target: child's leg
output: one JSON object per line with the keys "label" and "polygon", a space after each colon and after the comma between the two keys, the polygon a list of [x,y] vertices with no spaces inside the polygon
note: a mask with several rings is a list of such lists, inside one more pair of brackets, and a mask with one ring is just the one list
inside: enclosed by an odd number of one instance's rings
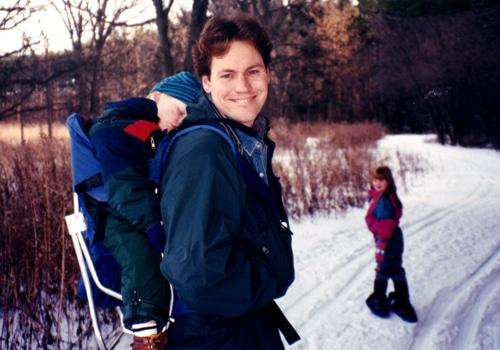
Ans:
{"label": "child's leg", "polygon": [[406,276],[405,271],[402,265],[402,257],[404,249],[404,242],[402,232],[400,228],[396,228],[391,238],[387,243],[385,251],[384,258],[383,262],[379,263],[377,267],[377,276],[380,276],[380,278],[392,279],[394,281],[406,280]]}
{"label": "child's leg", "polygon": [[122,268],[122,288],[121,292],[124,305],[123,310],[124,324],[126,328],[137,333],[149,332],[154,334],[160,332],[167,322],[170,293],[167,281],[160,271],[161,254],[157,252],[149,241],[146,234],[136,230],[133,226],[108,216],[105,235],[104,243]]}
{"label": "child's leg", "polygon": [[390,309],[399,315],[404,320],[408,322],[417,322],[417,316],[410,302],[410,298],[405,270],[402,265],[402,256],[404,249],[404,241],[402,232],[400,228],[397,228],[394,232],[392,237],[388,244],[388,249],[390,244],[391,246],[389,250],[391,266],[387,270],[394,283],[394,292],[389,293],[389,297]]}

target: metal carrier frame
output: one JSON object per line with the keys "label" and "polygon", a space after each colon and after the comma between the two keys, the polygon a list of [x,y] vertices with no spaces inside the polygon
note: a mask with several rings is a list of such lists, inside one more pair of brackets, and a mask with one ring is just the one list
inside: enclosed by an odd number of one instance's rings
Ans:
{"label": "metal carrier frame", "polygon": [[[73,193],[74,213],[65,217],[66,224],[73,243],[87,297],[92,324],[97,343],[100,349],[105,350],[114,348],[117,344],[123,334],[123,332],[109,344],[105,345],[99,325],[99,321],[90,282],[90,277],[101,291],[121,301],[122,301],[122,295],[102,285],[97,274],[87,246],[82,234],[87,228],[83,213],[80,211],[78,197],[77,193]],[[120,318],[122,318],[121,308],[117,307]]]}

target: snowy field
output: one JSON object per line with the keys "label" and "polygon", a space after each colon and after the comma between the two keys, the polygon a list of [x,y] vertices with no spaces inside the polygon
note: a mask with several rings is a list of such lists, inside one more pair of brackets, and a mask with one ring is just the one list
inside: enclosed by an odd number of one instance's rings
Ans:
{"label": "snowy field", "polygon": [[403,135],[386,137],[378,143],[381,153],[391,154],[397,151],[416,153],[428,161],[431,169],[423,176],[417,177],[405,193],[401,189],[399,194],[404,206],[401,224],[405,239],[405,252],[403,258],[409,283],[411,299],[419,317],[418,324],[404,323],[395,313],[388,319],[381,319],[371,314],[364,301],[372,290],[374,274],[374,249],[371,236],[364,224],[365,209],[355,210],[340,218],[307,220],[293,224],[297,279],[285,297],[278,301],[303,339],[289,348],[294,350],[373,349],[451,350],[500,349],[500,154],[496,151],[450,147],[424,142],[425,136]]}
{"label": "snowy field", "polygon": [[[407,273],[412,303],[420,320],[415,324],[406,323],[393,313],[388,319],[381,319],[371,314],[364,302],[372,290],[375,264],[372,237],[364,225],[365,208],[353,210],[340,217],[307,219],[292,223],[296,268],[296,280],[285,297],[278,302],[303,339],[286,349],[293,350],[343,350],[374,349],[451,350],[500,349],[500,153],[491,150],[469,149],[445,146],[425,141],[434,137],[411,135],[387,136],[379,142],[379,154],[393,157],[397,151],[416,153],[429,164],[427,172],[407,181],[408,192],[397,182],[404,209],[401,225],[405,239],[404,267]],[[125,337],[116,349],[127,349],[131,338]],[[393,290],[390,282],[388,291]]]}

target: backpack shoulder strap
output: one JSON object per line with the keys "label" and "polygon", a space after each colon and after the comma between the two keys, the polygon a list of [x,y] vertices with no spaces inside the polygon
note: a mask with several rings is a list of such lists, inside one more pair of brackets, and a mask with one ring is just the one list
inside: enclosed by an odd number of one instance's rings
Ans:
{"label": "backpack shoulder strap", "polygon": [[192,131],[200,129],[205,129],[213,131],[220,135],[228,142],[232,149],[237,163],[238,169],[241,169],[241,161],[237,147],[231,137],[221,128],[210,124],[197,124],[185,128],[172,135],[165,136],[161,141],[154,158],[149,161],[150,179],[151,180],[158,184],[160,183],[162,174],[169,154],[173,145],[178,138]]}

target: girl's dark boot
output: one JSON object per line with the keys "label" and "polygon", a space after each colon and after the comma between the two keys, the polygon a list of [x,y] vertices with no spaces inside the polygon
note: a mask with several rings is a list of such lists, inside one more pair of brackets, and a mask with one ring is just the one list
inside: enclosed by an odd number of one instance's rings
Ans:
{"label": "girl's dark boot", "polygon": [[399,281],[394,283],[395,292],[391,292],[389,295],[390,310],[391,310],[401,317],[406,322],[414,323],[418,321],[416,313],[413,307],[410,302],[409,294],[408,285],[406,281]]}
{"label": "girl's dark boot", "polygon": [[381,280],[375,280],[374,285],[374,291],[366,300],[367,305],[374,314],[380,317],[385,318],[389,316],[389,303],[386,295],[387,285],[387,281]]}

